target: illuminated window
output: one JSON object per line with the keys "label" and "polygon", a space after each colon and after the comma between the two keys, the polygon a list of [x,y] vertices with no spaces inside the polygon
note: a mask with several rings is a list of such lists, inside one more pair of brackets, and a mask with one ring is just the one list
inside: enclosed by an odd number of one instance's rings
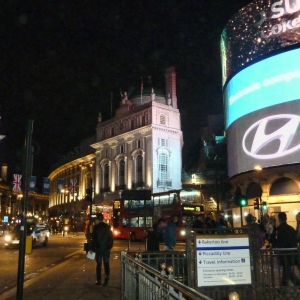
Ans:
{"label": "illuminated window", "polygon": [[167,139],[159,138],[158,141],[158,146],[167,147],[168,145],[168,140]]}
{"label": "illuminated window", "polygon": [[159,155],[159,180],[162,185],[165,185],[167,181],[168,177],[168,162],[167,160],[168,158],[166,154],[163,153]]}

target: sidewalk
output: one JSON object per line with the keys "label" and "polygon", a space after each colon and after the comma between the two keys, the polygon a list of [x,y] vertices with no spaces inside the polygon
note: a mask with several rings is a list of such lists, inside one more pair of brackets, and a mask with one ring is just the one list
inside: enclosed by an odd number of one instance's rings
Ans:
{"label": "sidewalk", "polygon": [[[103,286],[95,285],[95,269],[96,265],[95,261],[87,259],[84,251],[78,251],[71,256],[64,262],[55,266],[35,277],[24,282],[23,296],[23,300],[32,300],[36,299],[43,300],[61,300],[76,299],[81,300],[104,299],[108,300],[109,299],[116,300],[121,299],[121,271],[120,252],[111,252],[110,264],[111,272],[110,280],[107,286]],[[13,288],[0,296],[0,300],[11,300],[16,299],[16,288]]]}

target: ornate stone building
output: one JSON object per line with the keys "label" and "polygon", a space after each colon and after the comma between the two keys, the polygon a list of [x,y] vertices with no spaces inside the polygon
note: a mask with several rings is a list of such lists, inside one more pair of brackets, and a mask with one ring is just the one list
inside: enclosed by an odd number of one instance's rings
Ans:
{"label": "ornate stone building", "polygon": [[[51,187],[50,206],[65,210],[74,210],[88,206],[84,200],[86,189],[90,178],[92,182],[95,203],[110,204],[112,199],[119,198],[122,190],[127,189],[149,189],[153,192],[158,192],[181,188],[182,147],[183,143],[180,115],[177,105],[176,84],[176,70],[172,67],[166,70],[166,91],[162,92],[151,85],[142,89],[136,93],[127,94],[127,92],[121,93],[121,101],[114,117],[104,122],[99,112],[96,136],[90,146],[85,152],[80,150],[81,155],[75,156],[71,154],[69,158],[57,165],[49,176],[51,180]],[[57,190],[58,179],[63,179],[68,191],[70,179],[76,179],[77,185],[76,193],[63,194]]]}

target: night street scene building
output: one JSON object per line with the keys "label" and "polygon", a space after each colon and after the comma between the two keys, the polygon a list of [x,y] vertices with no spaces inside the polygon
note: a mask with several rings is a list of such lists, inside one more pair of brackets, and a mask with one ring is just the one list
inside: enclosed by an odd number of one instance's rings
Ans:
{"label": "night street scene building", "polygon": [[[72,214],[77,214],[87,209],[86,189],[93,188],[93,202],[109,206],[112,205],[112,200],[120,198],[121,192],[126,189],[146,189],[156,192],[181,189],[181,173],[183,140],[181,126],[180,114],[177,106],[176,83],[176,73],[174,68],[168,68],[165,75],[166,85],[166,92],[161,91],[152,86],[151,77],[146,85],[137,93],[129,94],[125,91],[121,93],[121,101],[114,117],[106,121],[102,121],[102,116],[99,112],[95,136],[83,142],[77,150],[66,157],[64,161],[58,163],[49,176],[51,183],[51,191],[49,201],[49,207],[50,215],[58,215],[65,212]],[[76,180],[76,188],[69,192],[71,180]],[[65,183],[58,189],[60,180]]]}

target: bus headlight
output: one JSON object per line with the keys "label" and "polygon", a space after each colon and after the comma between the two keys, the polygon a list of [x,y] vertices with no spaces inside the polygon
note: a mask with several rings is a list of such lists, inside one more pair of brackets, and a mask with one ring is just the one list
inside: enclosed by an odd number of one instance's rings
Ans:
{"label": "bus headlight", "polygon": [[181,230],[180,233],[181,236],[185,236],[186,235],[186,231],[185,230]]}
{"label": "bus headlight", "polygon": [[120,231],[116,230],[115,231],[114,229],[113,234],[116,236],[120,234]]}
{"label": "bus headlight", "polygon": [[12,239],[11,235],[6,235],[5,237],[5,241],[8,242],[10,242]]}

